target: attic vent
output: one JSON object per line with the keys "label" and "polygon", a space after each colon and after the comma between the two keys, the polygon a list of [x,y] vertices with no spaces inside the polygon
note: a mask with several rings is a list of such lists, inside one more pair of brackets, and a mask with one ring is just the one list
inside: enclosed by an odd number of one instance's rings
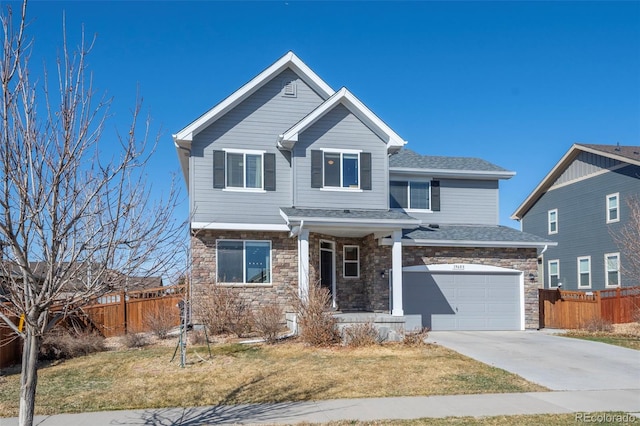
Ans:
{"label": "attic vent", "polygon": [[283,85],[283,96],[290,97],[295,97],[297,96],[296,83],[295,81],[285,81]]}

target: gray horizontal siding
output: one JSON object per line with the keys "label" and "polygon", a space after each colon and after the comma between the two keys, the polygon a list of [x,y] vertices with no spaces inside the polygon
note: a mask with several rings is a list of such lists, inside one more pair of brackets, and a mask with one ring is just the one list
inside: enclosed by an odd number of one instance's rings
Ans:
{"label": "gray horizontal siding", "polygon": [[[300,135],[293,152],[293,160],[295,177],[294,190],[294,203],[295,207],[345,209],[388,209],[388,165],[386,144],[344,106],[338,105]],[[311,150],[324,149],[353,149],[371,153],[372,169],[372,189],[359,192],[329,191],[311,187]]]}
{"label": "gray horizontal siding", "polygon": [[[273,79],[251,96],[195,137],[192,146],[192,166],[193,172],[191,194],[193,198],[193,221],[199,222],[246,223],[283,223],[278,207],[291,205],[291,177],[290,154],[279,151],[276,147],[277,136],[292,126],[319,105],[322,101],[321,97],[310,88],[292,71],[288,69]],[[276,190],[263,193],[235,192],[213,189],[213,151],[225,148],[263,150],[276,154]],[[297,97],[283,97],[283,82],[296,80]]]}
{"label": "gray horizontal siding", "polygon": [[[441,198],[440,211],[424,213],[412,211],[408,214],[427,223],[438,224],[465,224],[498,225],[498,181],[488,180],[446,179],[432,178],[440,181],[440,194]],[[390,180],[424,180],[424,177],[391,175]]]}
{"label": "gray horizontal siding", "polygon": [[[558,247],[549,247],[544,255],[544,285],[548,289],[547,261],[556,259],[560,260],[560,280],[563,284],[563,288],[569,290],[577,290],[577,257],[591,256],[592,290],[605,289],[605,276],[604,253],[621,252],[621,264],[625,265],[625,258],[611,234],[620,230],[628,216],[626,201],[632,196],[640,195],[640,166],[627,166],[572,183],[546,192],[526,214],[522,222],[523,231],[547,238],[558,243]],[[620,193],[620,222],[606,224],[606,196],[613,193]],[[547,211],[558,208],[558,233],[549,235],[547,226]],[[621,280],[623,286],[638,285],[623,274]]]}

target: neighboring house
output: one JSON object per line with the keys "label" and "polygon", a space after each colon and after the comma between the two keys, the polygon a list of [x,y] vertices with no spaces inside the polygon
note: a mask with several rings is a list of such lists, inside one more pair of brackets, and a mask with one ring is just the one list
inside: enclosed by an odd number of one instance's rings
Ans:
{"label": "neighboring house", "polygon": [[479,159],[423,156],[405,149],[405,141],[344,87],[335,92],[291,51],[173,137],[189,192],[191,221],[192,297],[195,310],[200,300],[208,296],[212,285],[231,287],[256,306],[278,302],[290,311],[290,295],[304,295],[310,285],[318,283],[330,291],[334,308],[340,312],[371,312],[374,318],[418,324],[437,329],[520,329],[538,327],[537,282],[532,278],[537,270],[537,251],[550,241],[498,225],[499,180],[512,178],[514,173]]}
{"label": "neighboring house", "polygon": [[625,255],[613,237],[627,222],[629,214],[626,202],[632,197],[640,196],[640,146],[574,144],[517,209],[511,218],[519,220],[523,231],[556,241],[558,246],[541,251],[540,274],[543,278],[545,288],[561,288],[565,290],[599,290],[621,286],[640,286],[637,277],[623,276],[621,265],[625,265]]}

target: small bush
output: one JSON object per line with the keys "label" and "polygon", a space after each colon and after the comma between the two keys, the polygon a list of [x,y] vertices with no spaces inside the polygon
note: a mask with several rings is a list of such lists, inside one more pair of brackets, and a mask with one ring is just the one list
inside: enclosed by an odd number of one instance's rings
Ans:
{"label": "small bush", "polygon": [[273,343],[277,340],[278,334],[283,329],[283,322],[284,312],[282,308],[279,304],[269,304],[259,308],[259,309],[255,311],[253,316],[254,320],[254,327],[256,332],[268,343]]}
{"label": "small bush", "polygon": [[128,333],[120,338],[121,342],[125,347],[130,348],[140,348],[146,346],[148,342],[146,335],[143,333]]}
{"label": "small bush", "polygon": [[315,346],[325,346],[338,342],[340,337],[336,326],[337,320],[333,316],[330,308],[332,299],[328,290],[317,285],[310,285],[308,295],[306,299],[297,295],[294,298],[294,308],[297,315],[298,327],[299,336],[303,342]]}
{"label": "small bush", "polygon": [[240,295],[229,288],[220,287],[216,285],[212,285],[208,295],[202,297],[194,308],[194,313],[207,328],[212,335],[217,335],[227,333],[231,333],[235,334],[239,337],[244,337],[251,331],[253,319],[248,304]]}
{"label": "small bush", "polygon": [[169,309],[155,312],[151,312],[146,315],[144,321],[147,330],[151,331],[156,336],[160,339],[166,339],[168,336],[170,331],[179,324],[180,320],[179,315],[179,311],[176,307],[172,309]]}
{"label": "small bush", "polygon": [[613,332],[613,326],[611,322],[604,319],[597,317],[599,318],[593,318],[589,320],[585,321],[581,328],[582,329],[589,332]]}
{"label": "small bush", "polygon": [[409,346],[420,346],[426,344],[425,340],[428,335],[429,329],[425,327],[414,331],[409,331],[404,333],[403,339],[402,341],[404,345]]}
{"label": "small bush", "polygon": [[382,343],[382,340],[376,327],[371,323],[363,323],[350,326],[348,326],[343,329],[343,341],[346,346],[355,347],[373,346]]}
{"label": "small bush", "polygon": [[45,336],[42,342],[40,350],[40,359],[46,360],[67,359],[78,357],[105,350],[105,338],[96,333],[76,332],[65,330],[51,333]]}

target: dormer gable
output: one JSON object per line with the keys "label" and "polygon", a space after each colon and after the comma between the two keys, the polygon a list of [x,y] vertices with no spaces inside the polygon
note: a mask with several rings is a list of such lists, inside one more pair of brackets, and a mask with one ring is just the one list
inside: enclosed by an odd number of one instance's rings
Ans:
{"label": "dormer gable", "polygon": [[303,132],[332,110],[339,105],[343,106],[370,129],[382,140],[387,144],[387,151],[390,153],[397,152],[408,142],[404,140],[379,118],[347,89],[343,87],[296,124],[278,137],[278,147],[282,149],[291,150],[298,140],[299,134]]}

